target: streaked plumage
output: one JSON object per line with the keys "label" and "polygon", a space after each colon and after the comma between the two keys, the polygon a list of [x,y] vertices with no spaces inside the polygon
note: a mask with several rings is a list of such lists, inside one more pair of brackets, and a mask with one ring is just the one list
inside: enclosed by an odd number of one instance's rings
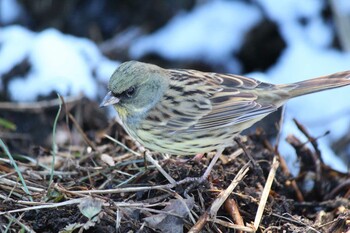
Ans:
{"label": "streaked plumage", "polygon": [[274,85],[238,75],[209,73],[191,70],[164,69],[154,65],[133,61],[129,61],[120,65],[111,77],[109,84],[109,92],[100,106],[114,105],[126,131],[135,139],[147,148],[155,151],[172,154],[187,155],[208,152],[214,150],[220,150],[233,144],[233,138],[242,131],[276,110],[289,99],[298,96],[341,86],[350,85],[350,71],[342,72],[292,84],[282,85]]}

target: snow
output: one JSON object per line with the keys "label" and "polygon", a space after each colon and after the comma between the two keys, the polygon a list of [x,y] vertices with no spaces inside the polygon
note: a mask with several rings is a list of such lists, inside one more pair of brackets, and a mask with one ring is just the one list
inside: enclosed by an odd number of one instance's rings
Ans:
{"label": "snow", "polygon": [[324,1],[316,0],[307,0],[309,1],[301,0],[285,0],[281,1],[277,0],[257,0],[266,12],[271,19],[277,22],[295,21],[301,17],[308,17],[317,16],[321,10],[324,5]]}
{"label": "snow", "polygon": [[18,26],[12,26],[10,27],[6,27],[2,29],[0,27],[0,45],[1,43],[0,52],[0,75],[6,72],[10,71],[14,64],[16,64],[23,60],[29,52],[32,43],[34,38],[34,33],[22,27]]}
{"label": "snow", "polygon": [[148,53],[155,52],[168,59],[182,59],[193,60],[202,59],[213,63],[226,61],[230,59],[232,52],[238,49],[242,42],[244,34],[261,19],[261,14],[256,7],[242,2],[226,1],[208,1],[188,13],[182,12],[177,15],[164,27],[153,34],[142,37],[135,42],[131,47],[130,52],[131,57],[137,59]]}
{"label": "snow", "polygon": [[[28,30],[18,26],[11,26],[13,27],[8,27],[1,29],[0,27],[0,46],[1,44],[0,51],[0,77],[5,73],[9,71],[13,68],[14,64],[17,64],[24,59],[29,51],[33,38],[33,33]],[[3,88],[2,78],[0,79],[0,92]]]}
{"label": "snow", "polygon": [[120,64],[120,62],[114,61],[107,59],[102,59],[102,60],[99,66],[97,67],[96,72],[96,76],[99,81],[106,84],[107,82],[108,84],[111,75],[116,69]]}
{"label": "snow", "polygon": [[96,98],[98,90],[96,80],[93,75],[93,71],[97,70],[99,80],[107,80],[116,67],[111,67],[119,63],[110,61],[106,58],[104,58],[94,43],[86,39],[65,35],[54,29],[48,29],[38,33],[33,33],[19,26],[10,26],[0,30],[0,42],[3,46],[0,50],[0,75],[4,74],[17,64],[27,58],[31,66],[30,71],[25,77],[15,77],[9,84],[9,88],[11,95],[11,99],[18,101],[34,101],[40,95],[47,95],[54,91],[56,91],[64,96],[69,95],[77,95],[82,93],[91,98]]}
{"label": "snow", "polygon": [[[73,43],[72,43],[59,32],[53,29],[49,29],[37,35],[30,49],[28,56],[29,61],[32,65],[30,74],[25,79],[21,78],[16,79],[10,83],[9,87],[12,99],[19,101],[33,101],[37,95],[48,95],[53,91],[57,91],[63,95],[67,95],[71,93],[76,93],[83,92],[89,97],[94,98],[96,91],[96,86],[89,71],[89,65],[79,53],[81,48],[75,48]],[[26,91],[30,88],[30,92]]]}

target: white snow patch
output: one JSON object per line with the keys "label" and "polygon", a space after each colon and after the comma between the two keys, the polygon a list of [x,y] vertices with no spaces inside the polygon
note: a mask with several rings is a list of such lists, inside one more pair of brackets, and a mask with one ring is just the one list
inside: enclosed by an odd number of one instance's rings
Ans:
{"label": "white snow patch", "polygon": [[133,44],[130,50],[131,57],[135,58],[139,58],[148,53],[153,52],[157,53],[169,59],[185,59],[204,60],[216,63],[226,61],[232,57],[232,52],[238,49],[242,43],[245,33],[261,19],[261,15],[258,9],[254,6],[240,2],[228,1],[209,1],[204,4],[197,7],[192,11],[187,13],[182,12],[174,17],[167,25],[156,32],[150,35],[142,37]]}
{"label": "white snow patch", "polygon": [[[270,19],[274,20],[279,25],[280,31],[283,37],[288,43],[292,43],[302,41],[310,46],[314,46],[325,47],[331,45],[333,38],[333,32],[329,24],[321,19],[321,12],[325,4],[323,1],[315,0],[303,1],[305,0],[285,0],[281,1],[271,0],[258,0],[268,15]],[[301,19],[307,19],[307,24],[304,26],[298,21]]]}
{"label": "white snow patch", "polygon": [[310,17],[317,16],[323,7],[325,2],[316,0],[307,0],[309,1],[301,0],[285,0],[281,1],[277,0],[257,0],[267,13],[270,18],[278,22],[297,21],[301,17]]}
{"label": "white snow patch", "polygon": [[53,29],[48,29],[39,34],[32,45],[29,55],[29,60],[32,66],[30,74],[25,79],[21,78],[16,79],[10,83],[9,88],[13,99],[17,101],[34,101],[37,95],[49,95],[52,91],[56,91],[63,95],[84,93],[91,98],[95,97],[96,93],[96,86],[92,78],[88,62],[81,56],[79,49],[73,46],[77,44],[72,43],[61,33]]}
{"label": "white snow patch", "polygon": [[[10,71],[14,65],[19,63],[24,60],[30,49],[31,44],[34,37],[34,34],[28,30],[22,27],[18,26],[13,26],[11,27],[0,28],[0,77],[5,73]],[[2,79],[0,79],[0,90],[3,90],[2,84],[3,86]]]}
{"label": "white snow patch", "polygon": [[14,64],[17,64],[24,60],[31,48],[34,39],[35,33],[32,32],[22,27],[18,26],[8,26],[10,27],[0,28],[0,77],[4,73],[10,71]]}
{"label": "white snow patch", "polygon": [[[27,58],[30,65],[30,69],[27,75],[23,77],[14,77],[9,84],[9,90],[12,100],[19,101],[34,101],[40,95],[47,95],[56,91],[62,95],[77,95],[82,93],[91,98],[97,97],[97,80],[92,76],[96,73],[98,80],[106,82],[117,66],[119,62],[113,62],[103,56],[95,44],[91,40],[65,35],[54,29],[48,29],[38,33],[31,32],[19,26],[8,26],[0,30],[0,42],[2,46],[0,48],[0,76],[10,71],[15,66]],[[3,88],[0,81],[0,89]]]}
{"label": "white snow patch", "polygon": [[98,80],[104,83],[108,83],[111,76],[120,64],[120,62],[114,61],[107,59],[102,59],[97,69],[96,70],[96,75]]}

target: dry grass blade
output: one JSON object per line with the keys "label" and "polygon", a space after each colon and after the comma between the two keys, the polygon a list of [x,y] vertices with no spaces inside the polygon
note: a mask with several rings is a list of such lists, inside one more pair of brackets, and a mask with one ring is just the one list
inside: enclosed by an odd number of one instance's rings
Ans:
{"label": "dry grass blade", "polygon": [[78,199],[74,199],[67,201],[56,203],[47,203],[35,206],[18,209],[6,211],[4,212],[0,212],[0,215],[15,213],[19,212],[23,212],[33,210],[45,209],[50,208],[55,208],[59,207],[64,206],[75,204],[79,204],[83,198],[76,198]]}
{"label": "dry grass blade", "polygon": [[140,153],[136,152],[133,150],[132,150],[126,146],[125,145],[114,138],[113,138],[110,136],[106,134],[102,135],[106,138],[107,138],[113,142],[120,146],[126,150],[139,157],[143,156]]}
{"label": "dry grass blade", "polygon": [[179,185],[193,181],[190,179],[187,180],[181,180],[181,182],[177,182],[176,184],[158,185],[150,186],[128,187],[124,188],[106,189],[102,190],[77,190],[75,191],[62,189],[61,187],[56,187],[57,190],[74,195],[89,194],[106,194],[121,193],[138,192],[142,191],[159,190],[167,190],[173,188],[177,185]]}
{"label": "dry grass blade", "polygon": [[[176,182],[163,168],[159,165],[158,161],[154,160],[149,151],[147,150],[144,151],[147,161],[148,161],[153,164],[162,175],[168,180],[170,184],[175,185],[176,183]],[[107,138],[121,146],[125,149],[138,156],[142,156],[140,154],[134,151],[127,147],[122,143],[115,139],[107,135],[103,135]]]}
{"label": "dry grass blade", "polygon": [[[203,215],[199,218],[196,224],[190,229],[189,233],[196,233],[201,232],[202,229],[206,223],[209,219],[210,218],[215,218],[216,215],[219,209],[241,180],[242,180],[249,170],[249,163],[246,163],[239,171],[228,187],[218,195],[207,211],[205,211]],[[236,225],[239,229],[242,226]]]}
{"label": "dry grass blade", "polygon": [[271,188],[273,181],[275,177],[276,172],[279,166],[279,163],[276,156],[275,156],[272,163],[271,168],[262,193],[258,208],[255,218],[254,223],[255,232],[257,230],[260,224],[262,217],[266,204]]}
{"label": "dry grass blade", "polygon": [[229,186],[223,191],[222,191],[211,205],[210,209],[209,210],[210,217],[213,218],[215,217],[220,207],[221,207],[228,197],[239,183],[240,182],[241,182],[249,170],[249,163],[247,163],[241,168],[235,177],[231,182]]}
{"label": "dry grass blade", "polygon": [[149,151],[145,151],[145,154],[147,161],[151,162],[164,177],[168,180],[170,184],[175,185],[176,185],[176,181],[159,165],[158,161],[154,160],[150,154],[150,152]]}

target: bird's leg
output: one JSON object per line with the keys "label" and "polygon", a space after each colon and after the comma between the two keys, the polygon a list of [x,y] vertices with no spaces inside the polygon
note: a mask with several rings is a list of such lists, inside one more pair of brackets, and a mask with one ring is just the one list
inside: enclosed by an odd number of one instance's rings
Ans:
{"label": "bird's leg", "polygon": [[187,197],[189,191],[199,184],[203,183],[209,177],[210,173],[217,161],[220,157],[221,156],[224,149],[225,148],[222,148],[218,149],[215,155],[211,161],[209,165],[202,176],[197,178],[190,178],[192,177],[187,178],[182,181],[176,183],[179,183],[187,180],[192,182],[192,184],[187,187],[184,192],[185,197]]}
{"label": "bird's leg", "polygon": [[258,167],[258,163],[256,161],[252,156],[247,150],[246,148],[241,141],[240,136],[239,138],[238,136],[234,138],[234,140],[237,144],[243,151],[244,153],[252,163],[255,167]]}
{"label": "bird's leg", "polygon": [[155,166],[158,171],[171,183],[169,184],[175,185],[176,183],[176,181],[160,166],[158,162],[154,159],[153,158],[150,151],[145,149],[143,146],[136,141],[135,140],[135,144],[139,147],[139,149],[143,154],[145,162],[145,166],[147,170],[147,165],[146,161],[148,161]]}
{"label": "bird's leg", "polygon": [[145,154],[146,160],[152,163],[156,168],[170,183],[174,185],[176,184],[176,181],[163,169],[155,159],[154,160],[147,149],[145,152]]}

